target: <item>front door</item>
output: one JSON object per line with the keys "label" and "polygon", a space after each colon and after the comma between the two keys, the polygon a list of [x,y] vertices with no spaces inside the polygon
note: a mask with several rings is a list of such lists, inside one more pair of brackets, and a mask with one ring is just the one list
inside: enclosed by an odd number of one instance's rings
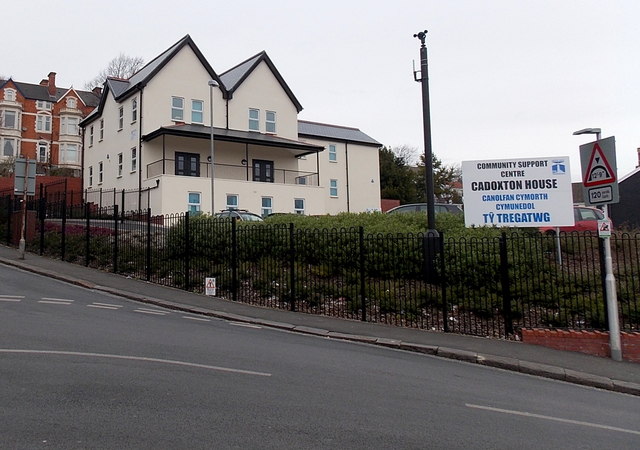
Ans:
{"label": "front door", "polygon": [[253,159],[253,181],[266,182],[274,183],[274,162],[272,161]]}

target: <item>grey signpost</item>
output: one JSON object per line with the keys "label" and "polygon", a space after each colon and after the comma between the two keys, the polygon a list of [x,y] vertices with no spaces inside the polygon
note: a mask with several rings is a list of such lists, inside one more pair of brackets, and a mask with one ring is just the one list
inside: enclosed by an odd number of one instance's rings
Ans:
{"label": "grey signpost", "polygon": [[25,259],[25,252],[26,242],[25,244],[26,220],[27,196],[35,196],[36,160],[30,160],[22,158],[18,158],[15,162],[14,177],[14,195],[22,195],[22,216],[21,235],[19,245],[20,258]]}
{"label": "grey signpost", "polygon": [[[609,221],[608,210],[608,204],[619,202],[615,146],[615,137],[600,139],[600,129],[586,129],[575,132],[574,134],[597,134],[597,140],[580,146],[580,157],[581,161],[584,201],[586,205],[602,206],[605,220]],[[610,235],[600,235],[604,241],[605,263],[605,289],[608,317],[611,358],[617,361],[622,361],[622,356],[616,288],[612,262]]]}

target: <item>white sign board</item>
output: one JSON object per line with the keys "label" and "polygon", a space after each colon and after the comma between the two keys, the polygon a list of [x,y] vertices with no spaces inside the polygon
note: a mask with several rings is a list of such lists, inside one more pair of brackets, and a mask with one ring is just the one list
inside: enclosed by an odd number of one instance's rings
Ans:
{"label": "white sign board", "polygon": [[212,278],[209,277],[205,278],[205,295],[210,296],[215,296],[216,294],[216,278]]}
{"label": "white sign board", "polygon": [[573,203],[569,162],[569,156],[560,157],[539,157],[523,159],[490,160],[476,161],[463,161],[462,168],[465,222],[467,227],[478,226],[538,227],[545,226],[557,227],[574,225]]}

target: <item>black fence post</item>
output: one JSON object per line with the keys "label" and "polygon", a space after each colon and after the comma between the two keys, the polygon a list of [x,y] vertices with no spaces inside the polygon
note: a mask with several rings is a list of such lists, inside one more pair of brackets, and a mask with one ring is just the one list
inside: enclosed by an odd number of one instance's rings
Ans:
{"label": "black fence post", "polygon": [[124,222],[125,216],[125,189],[122,189],[121,198],[121,221]]}
{"label": "black fence post", "polygon": [[367,321],[366,310],[366,304],[365,281],[365,271],[364,236],[364,227],[360,226],[359,229],[359,269],[360,283],[361,317],[361,321]]}
{"label": "black fence post", "polygon": [[447,287],[446,266],[444,246],[444,233],[440,230],[439,235],[440,262],[440,276],[439,278],[441,287],[442,303],[443,327],[443,332],[449,332],[448,310],[447,293]]}
{"label": "black fence post", "polygon": [[113,272],[116,273],[118,272],[118,259],[119,255],[118,242],[118,217],[119,213],[118,206],[114,204],[113,208],[114,232],[114,243],[113,250],[114,248],[113,257]]}
{"label": "black fence post", "polygon": [[45,230],[46,208],[46,199],[44,193],[44,185],[40,184],[39,212],[39,255],[43,256],[44,250],[44,234]]}
{"label": "black fence post", "polygon": [[190,256],[191,252],[190,233],[190,227],[189,212],[187,211],[184,216],[185,236],[185,274],[184,278],[185,290],[190,290]]}
{"label": "black fence post", "polygon": [[67,201],[66,182],[65,178],[65,191],[63,192],[62,199],[61,209],[62,213],[61,212],[62,218],[62,225],[61,246],[61,258],[64,262],[66,251],[66,230],[67,208]]}
{"label": "black fence post", "polygon": [[148,223],[146,223],[147,227],[146,232],[147,232],[146,239],[146,279],[148,282],[151,278],[151,209],[147,208],[146,218]]}
{"label": "black fence post", "polygon": [[85,217],[86,221],[85,224],[86,228],[85,241],[85,266],[89,266],[90,254],[90,204],[87,202],[85,202]]}
{"label": "black fence post", "polygon": [[598,237],[598,245],[599,255],[600,271],[601,285],[604,310],[604,328],[607,332],[609,330],[609,326],[607,302],[608,302],[606,284],[606,277],[605,254],[605,245],[604,238]]}
{"label": "black fence post", "polygon": [[237,227],[237,221],[234,216],[232,219],[232,300],[237,302],[238,298],[238,250]]}
{"label": "black fence post", "polygon": [[7,227],[6,241],[7,245],[11,245],[12,230],[13,220],[13,213],[14,199],[11,195],[6,197],[7,201],[7,212],[8,216]]}
{"label": "black fence post", "polygon": [[290,250],[289,254],[290,274],[290,310],[295,312],[296,308],[296,285],[295,262],[295,237],[294,224],[290,222],[289,227],[289,234]]}
{"label": "black fence post", "polygon": [[500,239],[500,265],[501,279],[503,303],[503,317],[505,329],[505,334],[508,336],[513,334],[513,322],[511,308],[511,299],[508,261],[507,244],[507,236],[505,232],[502,232]]}

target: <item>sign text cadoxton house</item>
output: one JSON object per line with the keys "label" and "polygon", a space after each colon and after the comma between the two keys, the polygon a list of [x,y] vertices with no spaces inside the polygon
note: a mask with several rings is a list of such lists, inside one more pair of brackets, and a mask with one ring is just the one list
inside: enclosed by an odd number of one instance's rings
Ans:
{"label": "sign text cadoxton house", "polygon": [[482,161],[466,161],[462,163],[465,219],[466,226],[506,226],[527,227],[550,226],[568,226],[574,224],[569,157],[536,157],[538,158]]}

